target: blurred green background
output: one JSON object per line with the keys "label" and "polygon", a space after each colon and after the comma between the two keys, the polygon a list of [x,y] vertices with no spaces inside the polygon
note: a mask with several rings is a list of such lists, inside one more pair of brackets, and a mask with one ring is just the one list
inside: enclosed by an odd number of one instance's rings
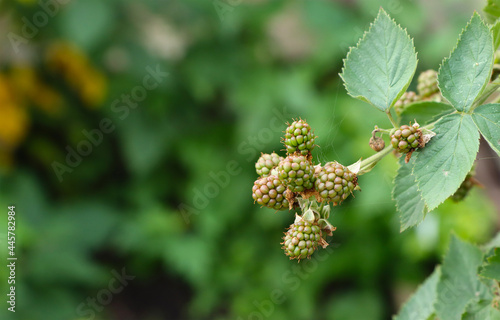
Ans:
{"label": "blurred green background", "polygon": [[[476,188],[462,205],[447,201],[418,227],[401,234],[391,191],[397,160],[389,155],[371,172],[358,179],[363,191],[334,209],[330,221],[337,227],[328,250],[320,250],[311,261],[290,262],[279,247],[283,230],[293,221],[293,212],[276,212],[253,204],[250,190],[256,177],[254,164],[261,152],[281,151],[280,138],[286,122],[299,116],[308,121],[318,135],[315,162],[338,161],[346,166],[373,153],[367,143],[374,125],[389,126],[386,116],[368,105],[348,97],[338,75],[349,46],[354,46],[381,6],[413,36],[419,59],[418,72],[437,66],[447,56],[474,9],[480,12],[486,1],[378,1],[358,0],[297,2],[254,0],[201,1],[63,0],[20,0],[1,2],[0,89],[0,212],[0,249],[3,267],[7,257],[7,205],[16,205],[16,315],[6,310],[8,268],[0,267],[1,319],[292,319],[376,320],[390,317],[440,261],[451,231],[472,242],[485,242],[497,231],[499,212],[484,190]],[[485,155],[477,167],[496,161]],[[128,278],[113,281],[124,271]]]}

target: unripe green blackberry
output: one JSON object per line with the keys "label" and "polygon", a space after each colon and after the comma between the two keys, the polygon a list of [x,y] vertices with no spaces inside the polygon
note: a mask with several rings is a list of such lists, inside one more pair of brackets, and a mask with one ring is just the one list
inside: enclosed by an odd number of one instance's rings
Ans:
{"label": "unripe green blackberry", "polygon": [[419,125],[416,123],[411,126],[403,125],[398,129],[391,135],[391,143],[394,149],[400,153],[408,153],[416,149],[421,144],[422,140],[422,133],[419,128]]}
{"label": "unripe green blackberry", "polygon": [[491,81],[494,81],[500,74],[500,52],[498,51],[496,51],[494,55],[494,63],[491,77]]}
{"label": "unripe green blackberry", "polygon": [[344,200],[355,190],[359,190],[359,186],[357,184],[357,176],[347,168],[337,162],[330,162],[325,164],[317,174],[315,185],[320,197],[325,200],[332,202],[336,205],[341,203]]}
{"label": "unripe green blackberry", "polygon": [[261,156],[256,163],[255,166],[257,174],[262,177],[266,177],[270,175],[273,168],[277,167],[279,163],[284,159],[277,154],[273,152],[274,153],[268,154],[262,154]]}
{"label": "unripe green blackberry", "polygon": [[264,206],[278,210],[284,210],[289,207],[289,203],[286,197],[286,187],[276,176],[263,177],[256,180],[252,189],[252,196],[255,201],[260,205]]}
{"label": "unripe green blackberry", "polygon": [[467,177],[456,191],[451,197],[451,199],[455,202],[459,202],[463,200],[468,194],[471,189],[472,189],[473,185],[472,181]]}
{"label": "unripe green blackberry", "polygon": [[420,100],[420,98],[416,93],[412,91],[410,91],[403,93],[403,94],[396,102],[394,106],[397,115],[400,115],[403,111],[406,106],[412,103],[416,102]]}
{"label": "unripe green blackberry", "polygon": [[282,247],[284,250],[286,255],[291,259],[298,259],[299,261],[302,259],[309,258],[313,254],[321,240],[321,231],[319,226],[303,220],[300,220],[290,225],[288,230],[283,238]]}
{"label": "unripe green blackberry", "polygon": [[417,90],[419,94],[422,98],[430,97],[432,95],[436,93],[439,93],[438,80],[437,82],[438,75],[436,71],[431,69],[428,70],[423,72],[419,75],[418,80]]}
{"label": "unripe green blackberry", "polygon": [[302,192],[308,189],[313,188],[314,184],[314,167],[306,157],[302,155],[289,155],[288,157],[281,161],[278,167],[278,176],[281,181],[293,192]]}
{"label": "unripe green blackberry", "polygon": [[469,172],[464,180],[460,186],[455,193],[451,196],[449,197],[455,202],[459,202],[463,200],[468,194],[472,188],[476,185],[481,186],[481,185],[474,177],[474,169],[473,169]]}
{"label": "unripe green blackberry", "polygon": [[308,155],[312,150],[315,146],[314,142],[316,137],[313,132],[309,125],[305,120],[300,119],[295,121],[287,128],[285,132],[285,136],[283,140],[287,153],[290,154],[297,152],[303,155]]}

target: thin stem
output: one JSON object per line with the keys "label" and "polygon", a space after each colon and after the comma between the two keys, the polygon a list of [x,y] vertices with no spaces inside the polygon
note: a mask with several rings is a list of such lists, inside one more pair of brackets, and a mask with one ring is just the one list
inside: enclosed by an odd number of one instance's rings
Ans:
{"label": "thin stem", "polygon": [[379,152],[373,155],[366,159],[361,161],[360,166],[360,168],[357,174],[358,176],[364,174],[368,172],[383,158],[387,155],[392,152],[393,148],[391,144]]}
{"label": "thin stem", "polygon": [[497,79],[496,81],[491,83],[487,85],[485,89],[475,102],[473,104],[471,108],[471,112],[473,110],[484,103],[493,93],[495,93],[500,86],[500,84]]}
{"label": "thin stem", "polygon": [[374,138],[376,137],[375,133],[380,132],[383,134],[384,133],[390,134],[392,129],[386,129],[378,128],[378,126],[375,126],[375,128],[372,132],[372,137]]}
{"label": "thin stem", "polygon": [[[392,145],[389,145],[379,152],[371,156],[364,160],[359,163],[359,170],[356,175],[359,176],[364,174],[370,172],[377,163],[386,156],[391,153],[393,149]],[[439,119],[423,127],[420,129],[428,130],[432,130]],[[376,127],[372,134],[375,134],[375,132],[389,131],[384,129],[380,129]],[[396,128],[396,125],[392,117],[388,111],[387,113],[389,118]],[[357,167],[357,163],[350,166],[348,167]]]}
{"label": "thin stem", "polygon": [[394,128],[397,128],[398,126],[394,119],[393,118],[390,112],[390,110],[386,111],[386,113]]}

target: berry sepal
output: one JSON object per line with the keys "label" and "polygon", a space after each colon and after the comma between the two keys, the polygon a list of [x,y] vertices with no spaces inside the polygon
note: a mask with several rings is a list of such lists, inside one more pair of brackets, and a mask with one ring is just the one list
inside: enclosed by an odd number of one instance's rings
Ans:
{"label": "berry sepal", "polygon": [[[327,219],[320,219],[318,222],[318,224],[323,232],[325,232],[327,236],[332,236],[333,234],[332,232],[336,230],[336,226],[335,228]],[[325,248],[328,244],[325,246],[322,247]]]}

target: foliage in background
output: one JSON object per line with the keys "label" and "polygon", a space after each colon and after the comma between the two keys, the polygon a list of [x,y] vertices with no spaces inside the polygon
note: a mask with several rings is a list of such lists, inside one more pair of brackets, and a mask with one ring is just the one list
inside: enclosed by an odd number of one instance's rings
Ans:
{"label": "foliage in background", "polygon": [[[439,26],[433,25],[435,11],[412,2],[308,2],[294,5],[284,1],[242,3],[232,7],[221,20],[211,1],[113,1],[76,0],[60,6],[58,11],[16,54],[8,38],[2,38],[0,90],[0,155],[2,164],[0,207],[16,203],[18,225],[18,318],[81,319],[76,308],[108,286],[113,270],[125,269],[136,278],[96,314],[96,319],[250,319],[254,315],[275,319],[388,319],[421,281],[429,275],[447,246],[451,228],[462,239],[483,243],[494,233],[495,208],[477,189],[459,206],[447,200],[416,228],[401,234],[390,191],[396,160],[389,156],[360,181],[364,190],[332,213],[331,222],[339,226],[326,254],[296,266],[283,256],[279,245],[269,246],[278,240],[290,217],[253,206],[250,186],[254,178],[254,164],[260,153],[280,150],[279,138],[291,118],[301,116],[315,128],[321,150],[315,150],[315,158],[350,163],[372,153],[368,143],[373,123],[388,123],[384,116],[347,96],[338,77],[344,56],[366,28],[362,22],[372,20],[381,4],[397,21],[404,21],[420,54],[417,72],[436,67],[453,46],[457,35],[473,9],[447,3]],[[52,165],[54,161],[65,164],[68,151],[89,138],[82,132],[97,129],[104,118],[109,118],[116,127],[59,182]],[[110,106],[142,84],[147,67],[158,67],[169,75],[136,106],[115,113]],[[35,1],[2,2],[2,20],[11,32],[21,35],[25,21],[44,9]],[[0,239],[5,239],[6,221],[0,221]],[[1,319],[14,319],[4,308],[0,308]],[[1,240],[0,253],[5,258],[7,245]],[[0,267],[0,279],[7,279],[7,270]],[[0,292],[7,292],[6,284],[0,280]]]}

